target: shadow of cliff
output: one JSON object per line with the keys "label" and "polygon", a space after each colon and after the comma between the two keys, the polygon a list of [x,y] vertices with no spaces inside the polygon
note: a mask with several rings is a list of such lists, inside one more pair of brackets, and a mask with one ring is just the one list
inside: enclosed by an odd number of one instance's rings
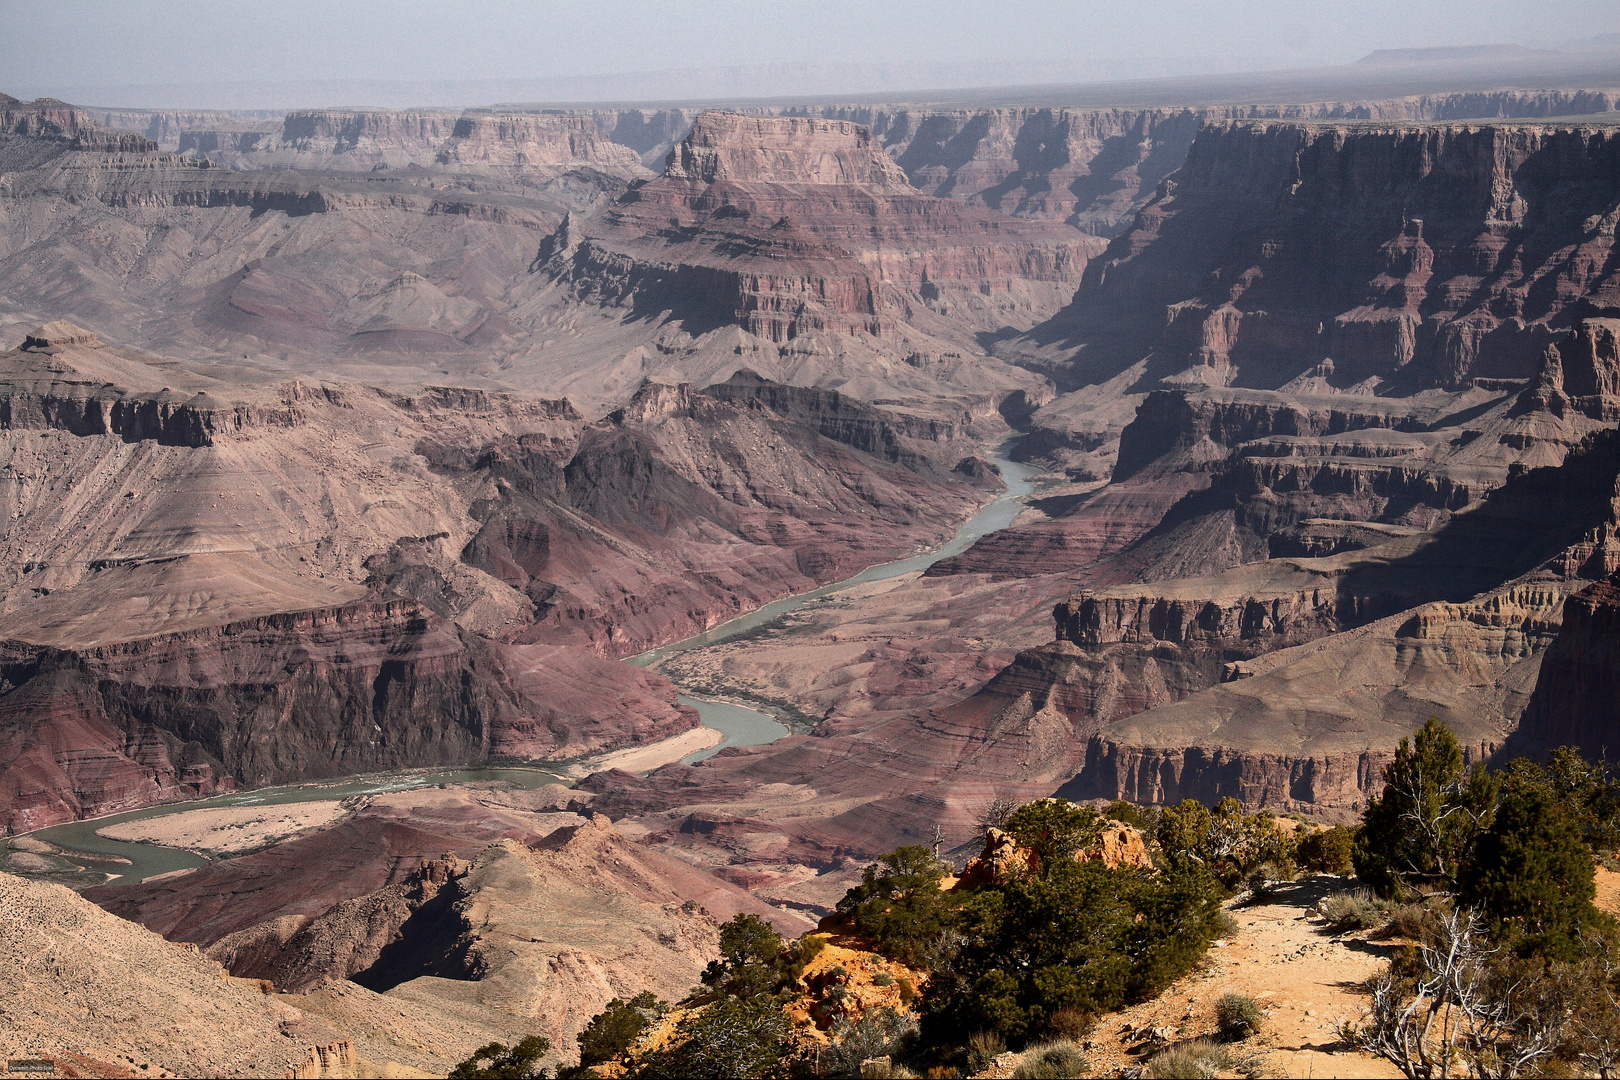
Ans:
{"label": "shadow of cliff", "polygon": [[[1430,601],[1462,602],[1535,569],[1614,520],[1617,481],[1620,477],[1620,431],[1610,430],[1595,434],[1568,455],[1562,465],[1511,473],[1506,485],[1490,493],[1479,507],[1453,517],[1430,541],[1404,557],[1386,560],[1370,559],[1354,566],[1338,580],[1339,616],[1347,627],[1366,623]],[[1593,574],[1591,568],[1581,567],[1582,576]]]}

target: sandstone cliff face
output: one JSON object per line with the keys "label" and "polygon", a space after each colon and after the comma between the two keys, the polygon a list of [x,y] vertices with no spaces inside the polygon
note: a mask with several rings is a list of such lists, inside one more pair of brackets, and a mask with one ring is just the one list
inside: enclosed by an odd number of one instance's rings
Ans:
{"label": "sandstone cliff face", "polygon": [[608,140],[593,119],[583,116],[492,115],[473,113],[458,118],[447,141],[436,151],[435,160],[439,165],[454,168],[497,167],[516,170],[541,169],[579,163],[622,173],[627,176],[644,175],[634,152]]}
{"label": "sandstone cliff face", "polygon": [[472,762],[486,757],[502,714],[520,712],[496,658],[409,602],[396,601],[274,616],[193,632],[85,649],[61,650],[11,640],[0,644],[8,750],[5,763],[7,827],[15,831],[193,794],[312,776],[344,775],[412,764]]}
{"label": "sandstone cliff face", "polygon": [[[176,135],[174,149],[235,170],[287,168],[362,172],[377,169],[434,169],[462,172],[489,172],[545,178],[566,167],[590,166],[627,177],[647,175],[637,153],[610,140],[591,115],[507,114],[484,112],[302,110],[289,113],[278,123],[206,123],[206,117],[178,121],[188,128]],[[153,116],[152,124],[167,135],[171,124],[167,116]]]}

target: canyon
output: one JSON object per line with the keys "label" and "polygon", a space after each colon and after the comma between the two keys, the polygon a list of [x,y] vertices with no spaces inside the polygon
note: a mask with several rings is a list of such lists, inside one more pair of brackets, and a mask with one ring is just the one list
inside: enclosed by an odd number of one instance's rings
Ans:
{"label": "canyon", "polygon": [[[1613,652],[1620,598],[1620,110],[1620,92],[1599,85],[1327,101],[1078,106],[841,103],[640,108],[149,112],[0,98],[0,811],[6,835],[203,796],[375,774],[417,786],[346,801],[298,834],[224,849],[200,869],[83,890],[0,877],[46,923],[119,917],[121,949],[217,996],[261,994],[230,1068],[262,1070],[292,1040],[441,1074],[482,1042],[542,1032],[560,1049],[610,998],[688,990],[733,914],[756,913],[792,937],[829,913],[874,857],[906,843],[965,859],[994,800],[1218,801],[1345,822],[1358,817],[1399,740],[1434,715],[1456,730],[1471,763],[1572,745],[1601,758],[1614,740]],[[785,737],[637,769],[581,764],[692,734],[701,718],[685,694],[753,707],[784,722]],[[936,550],[1013,479],[1012,465],[1036,474],[1012,523],[879,577],[862,569]],[[525,791],[504,781],[419,783],[426,768],[538,765],[579,779]],[[9,849],[9,869],[54,865],[50,845]],[[106,1059],[157,1061],[149,1041],[106,1043]],[[739,629],[728,621],[802,593],[783,613]]]}

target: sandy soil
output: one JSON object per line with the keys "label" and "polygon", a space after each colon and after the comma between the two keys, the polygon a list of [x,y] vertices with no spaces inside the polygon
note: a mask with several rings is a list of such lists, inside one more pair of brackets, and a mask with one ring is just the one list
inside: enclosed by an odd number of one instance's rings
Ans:
{"label": "sandy soil", "polygon": [[348,812],[343,802],[332,800],[272,806],[254,806],[202,809],[111,825],[97,830],[97,834],[116,840],[149,843],[192,850],[209,856],[227,856],[263,847],[332,824]]}
{"label": "sandy soil", "polygon": [[646,772],[718,744],[724,739],[723,733],[713,728],[699,726],[672,737],[644,746],[629,748],[590,758],[568,767],[565,774],[572,778],[582,778],[593,773],[615,768],[630,772]]}

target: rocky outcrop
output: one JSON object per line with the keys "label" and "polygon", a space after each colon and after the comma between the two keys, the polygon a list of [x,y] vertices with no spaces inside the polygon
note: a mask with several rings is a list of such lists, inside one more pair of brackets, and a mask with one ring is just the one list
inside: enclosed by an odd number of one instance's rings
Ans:
{"label": "rocky outcrop", "polygon": [[67,349],[103,349],[97,335],[62,320],[40,327],[14,354],[0,354],[0,430],[60,430],[79,436],[114,435],[126,442],[153,441],[161,445],[198,448],[213,445],[215,436],[261,426],[296,426],[302,419],[291,403],[231,403],[205,392],[177,393],[166,389],[153,393],[134,393],[97,379],[86,378],[69,363],[49,359]]}
{"label": "rocky outcrop", "polygon": [[[986,833],[982,851],[969,860],[960,873],[953,889],[969,889],[995,883],[1005,883],[1041,869],[1039,857],[1018,843],[1016,839],[999,828],[990,828]],[[1134,827],[1111,821],[1104,821],[1097,839],[1088,847],[1075,851],[1075,858],[1082,861],[1099,861],[1112,868],[1124,866],[1151,868],[1152,860],[1141,835]]]}
{"label": "rocky outcrop", "polygon": [[384,950],[398,940],[404,924],[457,878],[466,876],[471,864],[451,854],[421,863],[404,881],[341,902],[318,916],[286,915],[225,936],[208,947],[207,953],[238,977],[268,980],[283,992],[300,993],[331,979],[346,979],[375,965]]}
{"label": "rocky outcrop", "polygon": [[1118,643],[1137,644],[1156,642],[1237,650],[1269,651],[1331,633],[1340,628],[1337,589],[1320,587],[1281,596],[1210,599],[1155,596],[1128,597],[1116,588],[1111,595],[1083,593],[1057,605],[1054,614],[1057,624],[1057,639],[1088,648]]}

